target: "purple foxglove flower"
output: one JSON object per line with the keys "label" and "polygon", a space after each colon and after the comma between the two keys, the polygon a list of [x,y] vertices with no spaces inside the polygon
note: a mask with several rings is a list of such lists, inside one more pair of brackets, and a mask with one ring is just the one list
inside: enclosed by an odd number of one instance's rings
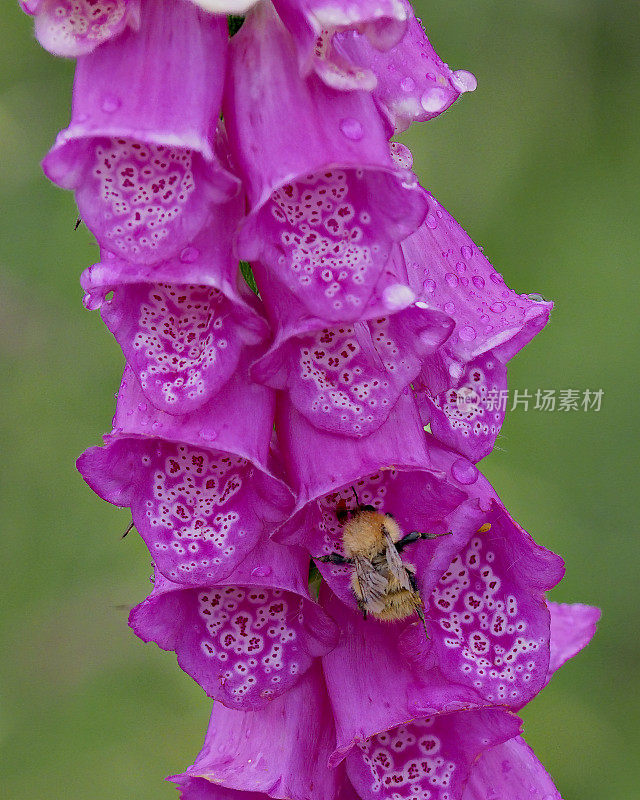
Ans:
{"label": "purple foxglove flower", "polygon": [[376,77],[366,64],[354,63],[334,47],[334,39],[340,32],[359,31],[373,50],[387,50],[400,40],[413,13],[410,4],[397,0],[361,0],[357,3],[340,0],[273,0],[276,10],[292,36],[296,47],[300,73],[305,76],[314,71],[327,85],[340,90],[364,89],[369,90],[376,86]]}
{"label": "purple foxglove flower", "polygon": [[462,228],[433,197],[429,194],[429,213],[421,228],[402,243],[410,284],[425,306],[449,314],[455,323],[455,329],[443,347],[433,356],[424,360],[422,377],[417,382],[417,394],[423,418],[437,438],[476,462],[490,452],[505,414],[498,400],[499,392],[506,388],[506,363],[547,323],[552,304],[511,290]]}
{"label": "purple foxglove flower", "polygon": [[343,771],[327,769],[327,761],[335,746],[334,725],[319,662],[315,662],[300,681],[285,695],[275,699],[264,708],[246,712],[226,708],[215,703],[203,748],[192,766],[184,773],[170,778],[182,788],[182,800],[263,800],[268,797],[292,800],[334,800]]}
{"label": "purple foxglove flower", "polygon": [[371,40],[355,31],[340,33],[333,39],[337,58],[375,77],[375,85],[372,89],[373,95],[381,110],[388,118],[396,133],[406,130],[412,122],[429,120],[446,110],[462,93],[475,90],[477,82],[473,74],[465,70],[452,71],[439,57],[430,43],[419,19],[414,16],[410,4],[406,2],[408,23],[403,38],[392,48],[384,51],[375,45]]}
{"label": "purple foxglove flower", "polygon": [[369,317],[369,304],[380,305],[375,291],[392,254],[393,245],[414,232],[425,217],[424,195],[411,172],[394,165],[387,138],[389,132],[370,95],[360,91],[341,93],[327,87],[313,74],[303,81],[298,74],[292,40],[267,2],[254,8],[231,43],[229,75],[223,108],[233,159],[245,182],[251,210],[238,238],[238,255],[251,262],[262,261],[272,280],[289,288],[312,314],[327,321],[350,321]]}
{"label": "purple foxglove flower", "polygon": [[[274,534],[277,541],[304,547],[314,558],[342,551],[342,527],[336,515],[338,506],[355,507],[354,488],[360,502],[393,514],[404,532],[455,533],[434,540],[415,543],[409,559],[416,566],[426,598],[454,556],[482,524],[485,513],[491,508],[490,496],[484,489],[468,488],[476,481],[482,486],[477,468],[457,455],[436,447],[428,447],[412,396],[402,393],[384,424],[369,436],[358,440],[319,430],[310,424],[288,401],[281,399],[277,411],[277,427],[285,470],[298,498],[292,517]],[[352,566],[318,562],[318,568],[331,589],[349,606],[357,607],[351,588]]]}
{"label": "purple foxglove flower", "polygon": [[317,329],[314,319],[303,318],[296,328],[291,327],[285,334],[282,330],[267,354],[257,361],[252,368],[252,378],[274,388],[287,390],[293,406],[317,428],[350,437],[368,436],[387,419],[399,396],[419,373],[423,358],[436,350],[450,334],[452,323],[446,315],[419,308],[414,305],[399,312],[364,321]]}
{"label": "purple foxglove flower", "polygon": [[323,655],[336,645],[338,628],[310,596],[308,589],[309,558],[300,548],[286,548],[267,540],[257,545],[226,579],[217,584],[192,588],[170,582],[157,572],[152,595],[131,611],[130,624],[136,634],[145,641],[155,641],[162,649],[175,651],[181,668],[198,682],[210,696],[231,708],[246,709],[260,708],[290,689],[299,681],[317,656]]}
{"label": "purple foxglove flower", "polygon": [[[479,760],[472,768],[468,782],[461,800],[562,800],[551,779],[532,751],[520,736],[484,752]],[[589,643],[595,632],[595,626],[600,614],[599,609],[579,604],[568,605],[549,602],[548,606],[551,613],[551,658],[548,677]]]}
{"label": "purple foxglove flower", "polygon": [[73,111],[70,127],[62,131],[42,164],[48,177],[62,187],[75,190],[79,213],[103,247],[132,262],[153,263],[171,257],[192,241],[209,217],[211,205],[231,197],[238,189],[238,181],[223,165],[216,150],[216,134],[222,94],[228,33],[225,18],[204,14],[191,4],[166,0],[148,0],[143,5],[139,32],[128,31],[78,61],[74,86]]}
{"label": "purple foxglove flower", "polygon": [[112,433],[104,437],[106,446],[89,448],[78,460],[78,468],[86,481],[100,497],[118,506],[130,506],[135,525],[147,545],[158,570],[171,581],[192,586],[209,585],[225,578],[288,514],[293,503],[289,489],[273,474],[268,456],[273,416],[273,392],[248,381],[246,357],[222,391],[196,410],[184,416],[171,415],[150,406],[132,370],[126,368],[119,394]]}
{"label": "purple foxglove flower", "polygon": [[561,579],[564,569],[562,559],[535,543],[529,535],[513,521],[502,506],[496,500],[478,532],[456,556],[433,589],[426,608],[427,624],[435,657],[441,671],[450,681],[472,687],[488,701],[517,708],[523,707],[545,685],[550,662],[550,613],[545,601],[545,593]]}
{"label": "purple foxglove flower", "polygon": [[80,280],[86,293],[85,304],[90,308],[100,308],[102,317],[122,348],[128,364],[135,372],[145,395],[156,407],[169,413],[181,415],[198,408],[220,390],[235,371],[245,345],[256,345],[268,335],[268,325],[260,313],[258,300],[239,276],[237,260],[232,256],[231,239],[235,223],[239,217],[239,199],[219,206],[219,213],[213,214],[197,238],[175,257],[154,265],[134,265],[107,252],[102,262],[87,269]]}
{"label": "purple foxglove flower", "polygon": [[389,796],[409,800],[425,797],[441,800],[459,798],[473,763],[481,752],[518,735],[521,721],[513,714],[501,709],[489,708],[468,688],[444,681],[436,668],[414,671],[393,630],[379,622],[362,620],[357,613],[339,607],[339,601],[323,591],[321,595],[329,613],[340,613],[342,633],[339,645],[323,658],[323,666],[336,726],[336,749],[330,758],[330,765],[335,766],[345,759],[347,774],[359,797],[364,800]]}
{"label": "purple foxglove flower", "polygon": [[117,36],[129,26],[135,31],[140,25],[140,0],[20,0],[20,4],[25,13],[35,16],[35,34],[40,44],[55,56],[76,57],[89,53],[104,42]]}

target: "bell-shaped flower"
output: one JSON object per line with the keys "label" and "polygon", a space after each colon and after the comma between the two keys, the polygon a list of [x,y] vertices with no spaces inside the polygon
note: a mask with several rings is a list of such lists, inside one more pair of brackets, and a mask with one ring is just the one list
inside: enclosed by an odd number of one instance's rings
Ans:
{"label": "bell-shaped flower", "polygon": [[129,622],[135,633],[145,641],[155,641],[162,649],[175,651],[180,667],[203,687],[209,696],[232,708],[247,709],[260,708],[292,688],[307,671],[316,657],[324,655],[337,643],[337,627],[308,593],[309,558],[300,548],[280,546],[266,539],[258,544],[230,575],[217,584],[195,587],[172,583],[157,572],[152,594],[131,612]]}
{"label": "bell-shaped flower", "polygon": [[545,686],[550,662],[550,616],[544,593],[557,584],[564,572],[563,562],[558,556],[539,545],[513,521],[495,498],[475,536],[456,554],[425,602],[427,623],[434,658],[449,681],[471,687],[490,703],[520,708]]}
{"label": "bell-shaped flower", "polygon": [[315,662],[296,685],[286,695],[276,698],[264,708],[252,711],[237,711],[215,703],[203,748],[193,764],[185,773],[170,778],[182,789],[181,800],[264,800],[268,797],[283,800],[335,800],[343,770],[328,769],[327,762],[335,746],[334,724],[319,662]]}
{"label": "bell-shaped flower", "polygon": [[366,63],[362,65],[341,52],[335,41],[342,33],[359,32],[373,50],[387,50],[395,45],[402,37],[408,22],[414,16],[410,4],[401,0],[360,0],[356,3],[344,0],[273,0],[276,10],[292,36],[296,48],[300,74],[306,77],[312,70],[329,86],[339,90],[372,89],[376,86],[376,76]]}
{"label": "bell-shaped flower", "polygon": [[81,278],[87,308],[99,308],[103,319],[121,346],[128,364],[134,371],[147,398],[158,408],[169,413],[181,415],[196,409],[221,390],[236,369],[245,347],[257,344],[268,335],[268,326],[260,311],[258,300],[241,277],[231,249],[231,236],[239,216],[241,196],[225,204],[221,204],[195,240],[176,256],[154,265],[136,265],[105,251],[102,262],[87,269]]}
{"label": "bell-shaped flower", "polygon": [[135,30],[139,27],[141,0],[20,0],[20,5],[27,14],[34,16],[36,38],[43,47],[54,55],[68,57],[83,56],[110,39],[116,37],[128,27]]}
{"label": "bell-shaped flower", "polygon": [[356,31],[343,32],[334,37],[334,48],[337,53],[337,59],[352,65],[355,69],[375,77],[375,85],[372,89],[373,96],[397,134],[405,131],[413,121],[424,121],[434,118],[452,105],[462,93],[475,90],[477,82],[473,74],[465,70],[452,71],[440,58],[430,43],[419,19],[413,14],[410,3],[406,2],[408,23],[402,39],[390,49],[382,49],[368,38]]}
{"label": "bell-shaped flower", "polygon": [[[521,737],[517,737],[485,751],[473,767],[466,787],[461,800],[562,800],[550,777],[531,749]],[[579,604],[566,605],[548,602],[551,615],[551,659],[548,677],[589,643],[595,632],[595,627],[600,615],[599,609]]]}
{"label": "bell-shaped flower", "polygon": [[402,302],[404,293],[410,298],[414,296],[406,285],[397,284],[385,294],[389,309],[367,320],[336,325],[305,315],[292,295],[273,286],[261,266],[254,268],[260,294],[277,335],[271,347],[252,367],[252,378],[274,388],[286,390],[294,407],[318,428],[350,437],[368,436],[388,418],[398,399],[420,372],[422,360],[443,344],[454,325],[446,315],[412,305],[394,312],[394,302]]}
{"label": "bell-shaped flower", "polygon": [[48,177],[62,187],[75,190],[79,213],[102,247],[132,262],[153,263],[173,256],[192,241],[209,217],[211,206],[232,196],[238,189],[238,180],[227,170],[216,151],[216,135],[222,95],[228,35],[225,18],[204,14],[190,3],[155,0],[143,3],[139,31],[128,30],[79,60],[76,71],[71,125],[61,132],[42,165]]}
{"label": "bell-shaped flower", "polygon": [[[458,549],[467,543],[482,522],[483,513],[476,499],[469,505],[469,483],[477,480],[478,470],[455,454],[427,445],[413,398],[408,392],[401,394],[385,422],[374,433],[360,439],[349,438],[317,429],[284,398],[278,403],[276,423],[282,455],[289,482],[298,496],[292,517],[273,535],[277,541],[304,547],[315,559],[343,552],[341,511],[353,510],[357,504],[370,505],[383,512],[392,514],[403,532],[455,533],[414,544],[410,557],[421,575],[427,569],[434,585]],[[317,566],[327,583],[343,602],[355,608],[356,602],[351,587],[353,566],[318,561]],[[458,514],[455,527],[448,527],[453,512]],[[475,475],[470,475],[463,465],[473,469]],[[423,575],[422,591],[427,587]]]}
{"label": "bell-shaped flower", "polygon": [[443,311],[455,321],[455,328],[448,340],[434,355],[424,360],[422,374],[415,384],[424,422],[429,423],[433,434],[442,441],[477,462],[491,451],[504,417],[504,406],[499,399],[506,388],[506,363],[543,328],[548,320],[552,304],[537,296],[521,295],[507,287],[502,276],[495,271],[480,249],[446,210],[429,194],[429,212],[422,227],[402,243],[410,284],[426,308]]}
{"label": "bell-shaped flower", "polygon": [[148,402],[132,370],[126,369],[118,396],[113,432],[105,437],[105,446],[89,448],[78,460],[78,468],[89,486],[101,497],[114,505],[130,507],[135,526],[147,545],[157,569],[171,581],[192,586],[209,585],[225,578],[288,514],[292,504],[291,492],[273,472],[269,451],[273,420],[273,392],[248,381],[247,374],[248,353],[222,391],[198,409],[184,416],[171,415],[154,408]]}
{"label": "bell-shaped flower", "polygon": [[380,305],[376,290],[392,254],[393,245],[415,231],[425,217],[425,195],[411,172],[394,164],[387,139],[389,132],[370,95],[361,91],[341,93],[327,87],[313,74],[303,81],[298,74],[293,41],[271,7],[267,2],[255,7],[230,45],[230,64],[223,109],[233,161],[245,183],[251,210],[238,238],[238,255],[251,262],[261,261],[275,284],[289,287],[311,314],[327,321],[352,321],[368,317],[370,304]]}

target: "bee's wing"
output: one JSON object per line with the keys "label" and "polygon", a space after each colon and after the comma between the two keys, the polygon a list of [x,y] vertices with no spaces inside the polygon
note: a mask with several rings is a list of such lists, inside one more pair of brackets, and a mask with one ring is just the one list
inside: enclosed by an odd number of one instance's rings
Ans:
{"label": "bee's wing", "polygon": [[411,585],[408,573],[406,568],[402,561],[393,541],[385,529],[384,534],[386,545],[386,560],[389,571],[404,589],[411,590]]}
{"label": "bee's wing", "polygon": [[384,599],[386,592],[388,583],[387,579],[376,570],[371,561],[361,556],[355,556],[355,566],[356,576],[362,597],[362,600],[370,612],[375,613],[381,612],[384,608]]}

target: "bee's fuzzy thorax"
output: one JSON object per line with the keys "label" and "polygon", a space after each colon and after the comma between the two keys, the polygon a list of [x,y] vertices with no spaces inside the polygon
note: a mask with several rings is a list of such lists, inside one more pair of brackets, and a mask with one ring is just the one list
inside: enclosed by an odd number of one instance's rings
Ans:
{"label": "bee's fuzzy thorax", "polygon": [[345,523],[343,530],[343,541],[345,553],[349,556],[362,555],[370,558],[385,549],[386,545],[384,534],[385,529],[393,542],[398,541],[402,536],[402,532],[393,518],[380,512],[367,510],[359,510],[350,520]]}

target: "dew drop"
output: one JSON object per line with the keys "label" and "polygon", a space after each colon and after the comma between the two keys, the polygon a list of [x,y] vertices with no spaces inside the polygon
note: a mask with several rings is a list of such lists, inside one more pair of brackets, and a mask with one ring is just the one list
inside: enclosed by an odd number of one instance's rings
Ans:
{"label": "dew drop", "polygon": [[463,273],[466,271],[467,267],[465,263],[460,261],[456,263],[456,269],[459,273]]}
{"label": "dew drop", "polygon": [[214,441],[218,435],[218,431],[212,428],[202,428],[199,434],[202,439],[209,441]]}
{"label": "dew drop", "polygon": [[472,341],[476,338],[477,334],[475,329],[471,326],[465,325],[460,329],[459,334],[461,340],[468,341]]}
{"label": "dew drop", "polygon": [[405,308],[415,301],[415,293],[407,286],[399,283],[386,287],[383,293],[382,299],[385,306],[389,311],[397,311]]}
{"label": "dew drop", "polygon": [[535,302],[547,302],[543,295],[542,295],[538,293],[529,293],[527,296],[529,299]]}
{"label": "dew drop", "polygon": [[106,95],[103,99],[101,104],[101,108],[103,112],[111,114],[117,111],[121,107],[122,103],[121,99],[113,95]]}
{"label": "dew drop", "polygon": [[458,482],[464,485],[469,485],[475,482],[478,478],[478,470],[472,463],[464,459],[458,459],[453,464],[451,468],[451,474]]}
{"label": "dew drop", "polygon": [[412,91],[415,87],[415,82],[409,75],[401,81],[400,85],[402,90],[407,93]]}
{"label": "dew drop", "polygon": [[196,248],[192,246],[187,246],[181,251],[180,256],[180,260],[184,263],[192,263],[196,261],[200,255],[200,251]]}
{"label": "dew drop", "polygon": [[477,87],[477,80],[474,74],[466,70],[458,70],[453,72],[451,78],[453,84],[457,91],[462,93],[474,91]]}
{"label": "dew drop", "polygon": [[453,288],[457,287],[459,283],[459,278],[453,273],[449,272],[445,274],[445,279],[449,285]]}
{"label": "dew drop", "polygon": [[254,577],[258,577],[262,578],[267,577],[271,574],[272,570],[270,566],[258,566],[252,570],[251,575]]}
{"label": "dew drop", "polygon": [[346,138],[355,141],[362,139],[363,133],[363,126],[357,119],[350,117],[346,117],[341,120],[339,126],[341,131]]}
{"label": "dew drop", "polygon": [[147,403],[143,402],[142,402],[138,404],[138,410],[142,412],[146,411],[148,407]]}
{"label": "dew drop", "polygon": [[431,214],[429,214],[426,219],[426,224],[428,228],[433,229],[437,228],[437,221],[435,217]]}
{"label": "dew drop", "polygon": [[101,305],[101,299],[99,295],[95,295],[90,293],[85,293],[82,300],[83,305],[86,309],[91,310],[97,310]]}
{"label": "dew drop", "polygon": [[496,313],[501,313],[505,311],[506,309],[506,305],[502,302],[501,301],[497,301],[490,306],[491,311],[492,311]]}
{"label": "dew drop", "polygon": [[467,245],[465,245],[460,248],[461,256],[466,260],[471,259],[473,255],[473,251],[471,247]]}
{"label": "dew drop", "polygon": [[492,273],[490,276],[491,281],[496,284],[500,284],[504,282],[504,280],[501,274],[497,273]]}
{"label": "dew drop", "polygon": [[479,289],[483,289],[485,285],[485,283],[484,279],[480,276],[474,276],[472,279],[473,284]]}
{"label": "dew drop", "polygon": [[447,107],[450,98],[447,92],[443,89],[438,87],[433,87],[424,92],[420,100],[421,105],[425,112],[429,114],[437,114],[441,112]]}
{"label": "dew drop", "polygon": [[453,314],[455,311],[455,307],[454,303],[450,302],[448,302],[444,305],[444,309],[445,313],[449,314]]}
{"label": "dew drop", "polygon": [[436,283],[432,279],[428,279],[424,281],[423,286],[423,287],[427,293],[428,292],[432,294],[435,293],[436,287]]}

